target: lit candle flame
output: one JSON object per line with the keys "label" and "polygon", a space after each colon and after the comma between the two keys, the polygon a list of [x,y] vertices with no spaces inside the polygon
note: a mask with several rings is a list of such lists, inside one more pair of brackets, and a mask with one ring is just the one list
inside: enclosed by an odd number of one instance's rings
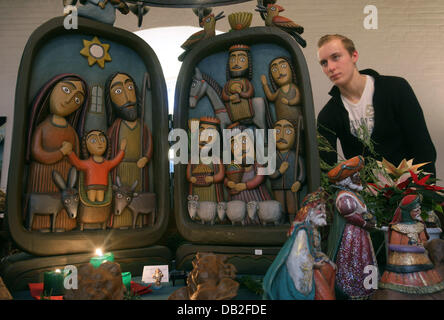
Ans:
{"label": "lit candle flame", "polygon": [[99,249],[96,249],[96,255],[99,256],[103,256],[103,252],[101,248],[97,248]]}
{"label": "lit candle flame", "polygon": [[56,269],[55,272],[57,273],[61,273],[61,270],[60,269]]}

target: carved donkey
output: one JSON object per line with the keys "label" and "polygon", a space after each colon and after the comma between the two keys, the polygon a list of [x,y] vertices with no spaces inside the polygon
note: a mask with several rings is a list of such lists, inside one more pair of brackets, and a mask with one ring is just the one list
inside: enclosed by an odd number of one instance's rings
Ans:
{"label": "carved donkey", "polygon": [[124,209],[128,207],[132,212],[133,216],[132,227],[134,230],[139,214],[151,214],[151,224],[153,225],[155,221],[156,209],[156,195],[153,193],[138,193],[134,192],[134,191],[138,184],[138,180],[135,181],[131,187],[126,186],[121,184],[120,178],[117,175],[116,181],[116,185],[113,185],[114,197],[114,215],[121,215]]}
{"label": "carved donkey", "polygon": [[56,186],[60,189],[61,193],[33,193],[29,194],[28,209],[29,225],[28,230],[32,229],[34,214],[47,215],[52,216],[51,223],[51,231],[55,232],[55,222],[58,214],[64,207],[70,219],[75,219],[77,216],[79,201],[78,191],[75,187],[77,180],[77,171],[73,166],[69,172],[68,179],[66,184],[62,176],[56,170],[52,171],[52,177]]}

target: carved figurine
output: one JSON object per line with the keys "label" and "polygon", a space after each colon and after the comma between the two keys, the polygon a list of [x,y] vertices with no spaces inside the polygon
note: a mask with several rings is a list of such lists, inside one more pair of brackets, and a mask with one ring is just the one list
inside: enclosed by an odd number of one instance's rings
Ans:
{"label": "carved figurine", "polygon": [[250,27],[253,15],[251,12],[234,12],[236,13],[231,13],[228,17],[229,23],[231,27],[231,31],[236,31],[246,29]]}
{"label": "carved figurine", "polygon": [[28,217],[29,221],[28,226],[28,230],[31,230],[33,223],[35,213],[42,214],[46,214],[51,216],[51,231],[54,233],[57,216],[61,209],[65,209],[70,219],[76,219],[79,202],[79,196],[77,188],[76,190],[77,176],[77,171],[73,166],[69,172],[68,180],[65,184],[65,181],[59,173],[55,169],[52,173],[52,175],[54,182],[60,190],[60,195],[56,193],[30,193],[28,201]]}
{"label": "carved figurine", "polygon": [[266,7],[258,4],[255,10],[261,13],[261,17],[265,20],[265,26],[276,27],[290,34],[302,47],[306,48],[306,41],[299,35],[303,33],[304,29],[302,26],[285,17],[279,15],[280,12],[284,11],[283,7],[276,4],[269,3]]}
{"label": "carved figurine", "polygon": [[[339,164],[333,169],[328,172],[329,179],[338,190],[335,196],[335,211],[332,224],[330,228],[328,240],[328,254],[331,260],[337,264],[336,287],[344,298],[359,299],[368,299],[375,289],[365,287],[365,279],[368,274],[365,270],[367,266],[373,266],[377,269],[377,263],[372,243],[369,232],[376,227],[374,218],[372,214],[368,212],[367,207],[359,193],[362,189],[359,172],[364,166],[364,158],[361,156],[357,156]],[[342,298],[338,294],[337,298]]]}
{"label": "carved figurine", "polygon": [[228,113],[232,122],[251,122],[251,120],[254,116],[254,111],[252,103],[252,99],[254,95],[254,87],[250,81],[252,78],[252,62],[250,50],[250,46],[240,44],[238,45],[234,45],[229,48],[229,57],[227,65],[227,81],[223,88],[222,95],[222,100],[225,102]]}
{"label": "carved figurine", "polygon": [[388,262],[384,273],[379,283],[379,288],[391,290],[405,294],[413,295],[434,294],[444,290],[444,280],[434,267],[424,246],[428,239],[425,225],[420,216],[421,212],[421,199],[419,195],[410,194],[404,197],[396,211],[393,219],[389,226],[389,235]]}
{"label": "carved figurine", "polygon": [[155,289],[161,288],[161,281],[163,277],[163,275],[162,271],[158,268],[157,267],[152,277],[155,282],[153,288],[157,288]]}
{"label": "carved figurine", "polygon": [[[82,151],[85,158],[89,156],[88,160],[80,160],[73,151],[68,152],[68,156],[71,163],[79,170],[83,171],[85,174],[85,186],[88,199],[93,202],[103,202],[105,197],[105,193],[108,188],[108,180],[109,172],[120,163],[124,156],[127,142],[127,139],[122,139],[120,145],[120,151],[114,159],[110,160],[106,160],[103,156],[107,152],[108,143],[106,135],[101,130],[93,130],[85,134],[82,140]],[[70,148],[72,147],[69,142],[65,142]]]}
{"label": "carved figurine", "polygon": [[234,280],[236,277],[236,269],[234,265],[226,263],[227,257],[222,255],[218,255],[211,253],[202,253],[198,252],[192,262],[193,266],[193,270],[188,275],[187,282],[187,286],[179,289],[169,296],[168,300],[227,300],[236,297],[239,287],[239,283]]}
{"label": "carved figurine", "polygon": [[180,47],[185,50],[178,58],[179,61],[184,61],[185,57],[194,46],[201,41],[211,38],[215,36],[215,26],[217,21],[225,17],[222,10],[218,15],[214,16],[214,14],[209,14],[201,19],[200,26],[204,29],[191,35]]}
{"label": "carved figurine", "polygon": [[265,275],[263,283],[264,293],[264,298],[274,300],[335,300],[335,287],[334,289],[336,265],[321,250],[321,237],[319,228],[326,225],[325,195],[322,188],[304,197],[303,206],[299,211],[289,231],[289,238],[285,243]]}
{"label": "carved figurine", "polygon": [[195,66],[195,73],[193,76],[189,94],[189,108],[195,108],[199,100],[205,95],[207,96],[210,102],[213,109],[215,115],[220,121],[220,125],[221,129],[225,129],[229,125],[232,123],[227,113],[224,103],[221,99],[221,95],[222,89],[216,81],[208,75],[202,72]]}
{"label": "carved figurine", "polygon": [[[218,202],[223,201],[223,187],[221,183],[223,182],[225,174],[225,169],[221,159],[217,159],[219,163],[214,163],[206,164],[201,162],[198,164],[194,164],[188,163],[187,168],[187,179],[189,183],[189,195],[197,195],[200,201],[209,201]],[[199,121],[199,150],[201,151],[203,147],[212,143],[213,136],[209,136],[207,141],[201,141],[201,132],[204,130],[215,130],[220,136],[220,123],[219,119],[210,117],[201,117]]]}
{"label": "carved figurine", "polygon": [[[80,2],[83,6],[79,7],[77,10],[79,16],[91,19],[105,23],[113,25],[115,21],[116,17],[116,9],[118,9],[121,13],[125,15],[129,13],[129,9],[127,5],[124,1],[120,0],[80,0]],[[63,0],[63,4],[65,7],[69,5],[75,6],[78,0]]]}
{"label": "carved figurine", "polygon": [[[148,173],[148,165],[153,153],[153,147],[152,136],[150,131],[142,118],[144,105],[142,105],[137,92],[137,88],[135,82],[128,74],[118,72],[111,75],[106,82],[105,89],[105,96],[108,118],[108,123],[109,127],[107,133],[110,140],[111,150],[111,157],[115,157],[119,150],[119,146],[123,138],[128,141],[124,157],[119,165],[111,172],[113,184],[118,174],[122,184],[131,185],[137,180],[139,181],[136,190],[137,192],[148,191],[149,186]],[[124,224],[127,220],[127,225],[131,225],[131,214],[128,212],[127,214],[123,213],[117,220],[123,220],[118,222]]]}
{"label": "carved figurine", "polygon": [[276,114],[276,120],[286,119],[292,122],[295,126],[300,115],[302,117],[301,96],[299,89],[296,84],[296,76],[294,68],[289,58],[285,57],[279,57],[271,60],[269,67],[269,76],[272,87],[271,91],[264,74],[261,76],[261,80],[264,92],[269,101],[274,102]]}
{"label": "carved figurine", "polygon": [[280,202],[284,210],[289,216],[289,221],[293,221],[298,209],[298,192],[305,181],[305,169],[304,160],[299,153],[299,140],[295,150],[291,150],[293,147],[296,139],[300,140],[300,135],[295,132],[295,128],[290,121],[283,119],[275,123],[274,128],[276,131],[276,145],[277,149],[276,156],[276,171],[269,176],[271,183],[271,187],[273,191],[274,198]]}
{"label": "carved figurine", "polygon": [[258,174],[258,169],[260,166],[253,158],[249,158],[252,150],[254,148],[253,144],[254,138],[249,134],[253,134],[251,130],[247,130],[247,128],[237,123],[235,123],[227,128],[232,129],[236,128],[241,131],[232,138],[232,152],[237,158],[242,160],[242,164],[235,164],[235,163],[228,165],[224,182],[229,191],[229,196],[230,200],[240,200],[247,203],[251,201],[260,201],[271,200],[271,197],[264,183],[265,181],[265,176]]}
{"label": "carved figurine", "polygon": [[[88,92],[86,83],[79,76],[72,74],[62,74],[53,78],[43,86],[34,100],[32,107],[28,134],[27,153],[27,159],[30,163],[27,189],[28,193],[57,193],[60,189],[53,183],[52,172],[56,170],[66,182],[71,165],[66,156],[69,149],[63,142],[69,141],[75,153],[79,154],[79,140],[76,130],[81,121],[80,116],[88,101]],[[58,214],[59,227],[67,230],[76,227],[76,221],[65,214]],[[35,216],[33,229],[44,229],[49,228],[50,222],[46,217]]]}
{"label": "carved figurine", "polygon": [[150,215],[150,225],[154,225],[156,213],[156,197],[155,193],[145,192],[140,194],[135,191],[138,183],[137,179],[131,187],[126,186],[121,184],[119,177],[117,175],[116,181],[116,185],[113,185],[114,197],[114,215],[120,216],[127,207],[132,213],[133,218],[132,223],[132,228],[135,229],[138,216],[141,215]]}

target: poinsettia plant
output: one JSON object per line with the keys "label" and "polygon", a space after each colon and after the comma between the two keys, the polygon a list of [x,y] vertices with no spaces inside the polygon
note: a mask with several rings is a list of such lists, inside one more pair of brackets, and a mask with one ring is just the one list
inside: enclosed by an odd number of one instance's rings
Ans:
{"label": "poinsettia plant", "polygon": [[366,199],[368,207],[373,210],[377,218],[378,222],[384,225],[389,223],[398,205],[404,196],[411,194],[419,194],[422,198],[422,207],[423,219],[426,220],[428,212],[437,211],[442,213],[442,209],[441,205],[444,201],[444,188],[436,185],[436,179],[432,179],[431,175],[419,169],[428,163],[422,163],[413,165],[413,159],[409,160],[404,159],[397,167],[385,159],[381,161],[377,161],[378,167],[372,169],[372,174],[367,177],[367,194],[363,196]]}
{"label": "poinsettia plant", "polygon": [[[433,211],[443,216],[443,212],[441,204],[444,204],[444,188],[436,185],[436,179],[421,169],[419,169],[428,163],[413,164],[414,159],[406,160],[405,158],[397,167],[385,159],[378,161],[376,159],[381,158],[376,152],[368,130],[365,126],[361,126],[359,130],[359,139],[370,155],[365,156],[365,166],[361,173],[361,179],[364,187],[364,192],[361,192],[367,207],[376,217],[378,225],[388,225],[391,221],[395,211],[404,196],[413,193],[420,194],[422,198],[422,215],[424,220],[427,220],[428,213]],[[320,163],[321,171],[321,185],[330,195],[330,199],[328,209],[333,210],[333,200],[336,189],[333,188],[327,177],[327,172],[338,164],[330,165],[321,159]],[[345,160],[329,143],[327,139],[318,133],[318,143],[319,151],[324,152],[335,152],[338,156],[340,162]]]}

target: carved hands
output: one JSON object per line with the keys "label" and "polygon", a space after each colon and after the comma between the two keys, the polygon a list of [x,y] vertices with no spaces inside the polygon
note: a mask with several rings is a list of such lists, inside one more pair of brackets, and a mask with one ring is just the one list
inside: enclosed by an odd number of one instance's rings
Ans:
{"label": "carved hands", "polygon": [[140,158],[137,162],[137,167],[141,169],[142,168],[146,166],[144,165],[146,165],[148,161],[147,157],[144,157]]}
{"label": "carved hands", "polygon": [[125,151],[127,144],[127,140],[128,139],[124,138],[121,140],[120,149],[121,150]]}
{"label": "carved hands", "polygon": [[71,143],[67,141],[64,141],[62,144],[61,148],[59,149],[62,153],[64,155],[69,155],[72,151],[73,147]]}

